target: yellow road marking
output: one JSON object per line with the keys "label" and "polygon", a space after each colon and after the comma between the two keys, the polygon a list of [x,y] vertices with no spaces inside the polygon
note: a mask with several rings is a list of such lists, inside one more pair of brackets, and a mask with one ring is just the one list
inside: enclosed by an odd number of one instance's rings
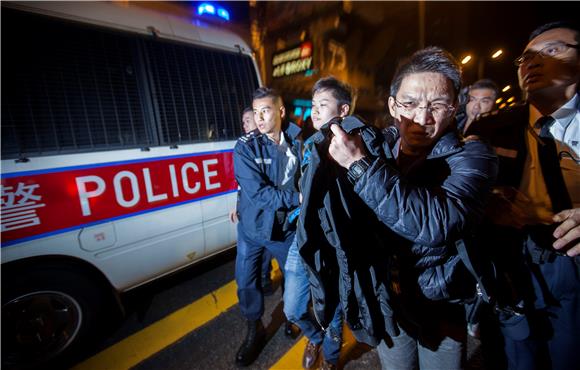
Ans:
{"label": "yellow road marking", "polygon": [[[127,370],[174,343],[192,331],[205,324],[238,303],[237,294],[237,287],[235,281],[231,282],[203,297],[113,345],[85,361],[73,367],[73,370]],[[277,263],[273,259],[272,279],[277,280],[282,277]]]}
{"label": "yellow road marking", "polygon": [[307,338],[303,335],[298,342],[287,351],[270,369],[275,370],[289,370],[302,369],[302,358],[307,342]]}
{"label": "yellow road marking", "polygon": [[[269,370],[289,370],[302,369],[302,358],[307,342],[307,337],[302,336],[293,347],[284,354]],[[357,343],[351,332],[345,324],[343,327],[343,341],[340,354],[340,362],[343,362],[348,356]]]}
{"label": "yellow road marking", "polygon": [[224,312],[237,303],[236,284],[232,281],[224,286],[181,309],[175,312],[117,343],[76,366],[72,369],[79,370],[115,370],[128,369],[144,360],[175,342],[190,332]]}

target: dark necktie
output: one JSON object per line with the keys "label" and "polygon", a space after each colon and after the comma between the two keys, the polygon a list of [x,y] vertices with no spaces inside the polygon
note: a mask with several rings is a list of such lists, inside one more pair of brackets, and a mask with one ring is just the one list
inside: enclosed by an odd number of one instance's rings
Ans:
{"label": "dark necktie", "polygon": [[571,209],[572,205],[562,174],[556,145],[549,129],[554,120],[551,116],[543,116],[535,123],[541,127],[540,134],[541,141],[538,139],[538,151],[539,159],[544,179],[552,205],[553,212],[557,213],[565,209]]}

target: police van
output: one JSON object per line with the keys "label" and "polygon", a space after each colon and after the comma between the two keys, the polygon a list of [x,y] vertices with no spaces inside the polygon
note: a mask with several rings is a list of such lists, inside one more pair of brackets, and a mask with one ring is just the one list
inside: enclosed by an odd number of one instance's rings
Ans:
{"label": "police van", "polygon": [[237,186],[234,178],[232,154],[235,141],[241,134],[240,119],[243,108],[251,103],[251,94],[260,84],[256,63],[243,39],[196,16],[181,18],[121,2],[2,2],[2,85],[1,240],[2,274],[2,359],[4,364],[40,364],[73,350],[92,334],[112,307],[120,307],[119,294],[207,258],[236,245],[236,231],[226,215],[235,206]]}

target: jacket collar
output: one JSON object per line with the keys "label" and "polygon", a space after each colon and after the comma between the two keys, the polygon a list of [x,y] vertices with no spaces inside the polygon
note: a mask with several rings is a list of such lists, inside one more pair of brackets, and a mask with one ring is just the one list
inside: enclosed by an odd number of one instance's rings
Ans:
{"label": "jacket collar", "polygon": [[[284,139],[291,146],[299,136],[302,130],[301,127],[292,122],[289,122],[280,134],[285,135]],[[266,136],[268,135],[260,134],[259,139],[265,144],[271,145],[275,145],[274,141],[273,141]]]}
{"label": "jacket collar", "polygon": [[292,122],[289,122],[287,126],[283,131],[291,141],[292,141],[296,140],[301,133],[302,130],[301,127],[296,124]]}

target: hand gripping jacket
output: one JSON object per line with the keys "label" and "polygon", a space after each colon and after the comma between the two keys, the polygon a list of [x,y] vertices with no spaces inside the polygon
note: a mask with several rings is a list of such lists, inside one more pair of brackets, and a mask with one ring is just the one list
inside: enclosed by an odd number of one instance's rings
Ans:
{"label": "hand gripping jacket", "polygon": [[[310,163],[300,181],[303,199],[297,233],[299,250],[307,268],[312,289],[314,311],[321,325],[325,328],[332,318],[333,310],[338,302],[342,303],[346,321],[357,340],[375,346],[383,337],[399,335],[395,320],[398,314],[395,309],[398,305],[392,285],[393,280],[410,280],[412,285],[402,285],[414,298],[418,295],[427,300],[448,300],[459,297],[458,286],[466,285],[464,279],[472,274],[462,265],[456,244],[482,213],[484,200],[497,172],[496,159],[490,148],[480,142],[461,144],[454,132],[449,132],[440,139],[428,157],[430,172],[410,186],[394,167],[390,145],[393,140],[351,116],[341,121],[332,121],[315,134]],[[345,171],[327,156],[331,133],[328,125],[339,123],[348,134],[360,134],[374,162],[354,186],[346,179]],[[410,267],[398,270],[392,267],[401,261]],[[405,277],[391,275],[395,271],[406,272]],[[421,301],[412,298],[415,305],[421,305]]]}

